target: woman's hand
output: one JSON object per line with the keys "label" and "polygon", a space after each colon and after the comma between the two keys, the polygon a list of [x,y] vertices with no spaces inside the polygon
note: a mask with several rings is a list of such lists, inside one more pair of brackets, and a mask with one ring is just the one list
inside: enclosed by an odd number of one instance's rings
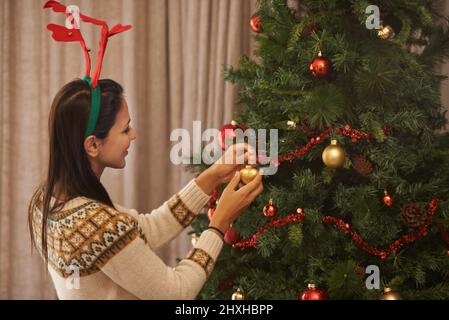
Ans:
{"label": "woman's hand", "polygon": [[256,163],[256,153],[254,148],[245,143],[241,143],[229,147],[223,155],[214,164],[199,175],[196,180],[201,189],[207,194],[211,194],[220,184],[229,182],[237,171],[241,170],[247,163],[254,164]]}
{"label": "woman's hand", "polygon": [[228,230],[230,226],[246,207],[248,207],[254,200],[263,191],[262,176],[259,174],[250,182],[237,190],[235,190],[239,184],[240,180],[240,173],[237,171],[232,179],[224,190],[219,200],[218,204],[211,221],[210,225],[219,229],[224,233]]}
{"label": "woman's hand", "polygon": [[256,164],[256,153],[255,149],[246,143],[241,143],[232,146],[228,148],[221,158],[219,159],[209,168],[221,183],[228,183],[232,179],[236,172],[242,169],[248,162],[251,164]]}

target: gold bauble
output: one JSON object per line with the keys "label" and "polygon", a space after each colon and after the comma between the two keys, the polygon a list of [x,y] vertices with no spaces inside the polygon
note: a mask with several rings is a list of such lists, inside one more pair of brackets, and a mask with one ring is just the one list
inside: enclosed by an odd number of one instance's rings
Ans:
{"label": "gold bauble", "polygon": [[378,37],[385,40],[393,38],[395,36],[395,32],[394,32],[393,28],[387,25],[385,26],[381,26],[381,27],[378,31]]}
{"label": "gold bauble", "polygon": [[397,292],[392,289],[387,287],[388,288],[384,288],[384,290],[380,298],[380,300],[402,300],[401,296]]}
{"label": "gold bauble", "polygon": [[232,295],[232,300],[245,300],[245,297],[243,293],[240,289],[239,287]]}
{"label": "gold bauble", "polygon": [[249,165],[246,166],[246,167],[240,170],[240,174],[241,180],[244,184],[248,184],[250,182],[256,177],[258,173],[258,169],[255,168]]}
{"label": "gold bauble", "polygon": [[343,148],[339,145],[338,146],[337,140],[332,140],[330,145],[325,148],[322,155],[322,158],[325,165],[330,168],[337,168],[342,167],[345,161],[345,152]]}

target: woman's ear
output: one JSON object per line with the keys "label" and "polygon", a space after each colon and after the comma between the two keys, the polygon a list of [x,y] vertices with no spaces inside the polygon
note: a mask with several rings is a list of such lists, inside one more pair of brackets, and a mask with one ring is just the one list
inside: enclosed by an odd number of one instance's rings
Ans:
{"label": "woman's ear", "polygon": [[100,140],[93,135],[89,135],[84,141],[84,148],[88,156],[94,158],[98,156],[100,148]]}

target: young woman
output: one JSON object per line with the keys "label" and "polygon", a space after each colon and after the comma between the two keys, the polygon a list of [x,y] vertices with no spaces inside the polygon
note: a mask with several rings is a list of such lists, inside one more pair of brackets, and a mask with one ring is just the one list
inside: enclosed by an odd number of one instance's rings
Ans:
{"label": "young woman", "polygon": [[[237,161],[236,152],[240,148],[245,149],[244,158],[250,156],[251,151],[247,145],[238,145],[228,150],[219,161],[190,182],[161,206],[148,214],[141,214],[113,203],[99,179],[106,167],[123,169],[131,142],[136,139],[136,134],[130,125],[130,118],[122,87],[112,80],[100,80],[101,100],[98,119],[92,133],[85,137],[91,106],[91,88],[86,81],[76,80],[65,85],[55,97],[50,114],[49,126],[50,140],[48,173],[45,182],[40,186],[30,202],[29,211],[30,231],[33,243],[48,265],[48,269],[60,299],[191,299],[195,298],[212,270],[222,247],[223,235],[238,216],[263,190],[261,175],[246,185],[238,188],[240,166],[236,160],[231,164],[220,164],[225,157],[232,155]],[[188,226],[207,202],[212,191],[221,183],[229,183],[223,193],[208,229],[203,232],[194,248],[175,268],[165,265],[153,251],[175,237]]]}

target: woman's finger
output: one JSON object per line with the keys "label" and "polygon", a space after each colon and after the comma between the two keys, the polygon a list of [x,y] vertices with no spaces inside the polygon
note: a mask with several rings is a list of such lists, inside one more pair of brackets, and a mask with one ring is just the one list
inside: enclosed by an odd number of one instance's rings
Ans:
{"label": "woman's finger", "polygon": [[235,190],[238,185],[239,185],[240,181],[240,172],[238,171],[237,170],[234,176],[229,183],[227,187],[228,188],[232,188],[230,189]]}
{"label": "woman's finger", "polygon": [[258,187],[262,180],[262,176],[260,174],[256,174],[258,175],[250,182],[240,189],[238,190],[245,195],[245,196],[249,194],[253,191]]}
{"label": "woman's finger", "polygon": [[254,199],[263,192],[263,184],[261,183],[257,188],[250,193],[247,197],[249,199],[250,203],[253,202]]}

